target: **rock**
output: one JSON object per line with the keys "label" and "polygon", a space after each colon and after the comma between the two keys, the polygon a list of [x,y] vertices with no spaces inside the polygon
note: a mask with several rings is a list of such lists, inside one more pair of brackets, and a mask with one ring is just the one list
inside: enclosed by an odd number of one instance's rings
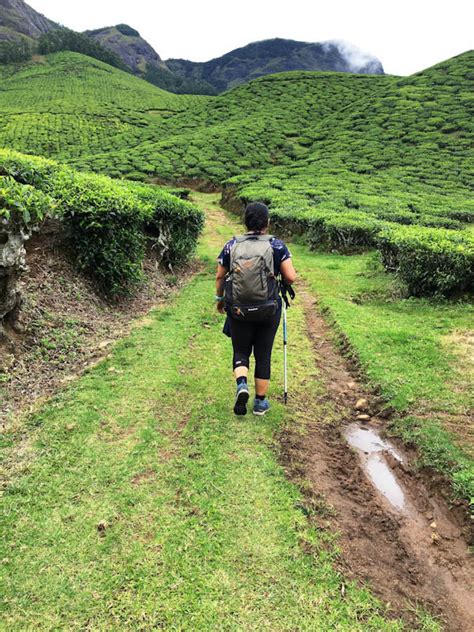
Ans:
{"label": "rock", "polygon": [[356,403],[355,405],[355,409],[358,410],[366,410],[368,406],[368,402],[366,399],[362,398],[360,398]]}
{"label": "rock", "polygon": [[436,529],[437,528],[437,524],[436,522],[432,522],[430,525],[430,526],[432,529]]}
{"label": "rock", "polygon": [[91,31],[86,31],[86,34],[100,44],[120,57],[123,62],[136,74],[142,76],[147,66],[167,71],[168,69],[158,54],[149,43],[140,36],[139,32],[124,24],[120,24],[115,26],[102,28]]}
{"label": "rock", "polygon": [[358,416],[357,414],[357,419],[360,421],[366,422],[370,420],[370,415],[366,414],[359,414]]}
{"label": "rock", "polygon": [[52,29],[57,29],[59,25],[46,18],[41,14],[36,11],[22,0],[3,0],[0,3],[2,14],[1,19],[2,27],[7,27],[6,32],[12,33],[12,39],[16,39],[22,35],[32,38],[38,38],[44,33]]}
{"label": "rock", "polygon": [[357,386],[355,382],[351,381],[352,382],[347,383],[347,387],[352,390],[354,390],[356,387]]}
{"label": "rock", "polygon": [[437,545],[441,539],[439,535],[437,533],[433,533],[431,534],[431,538],[432,544],[433,544]]}

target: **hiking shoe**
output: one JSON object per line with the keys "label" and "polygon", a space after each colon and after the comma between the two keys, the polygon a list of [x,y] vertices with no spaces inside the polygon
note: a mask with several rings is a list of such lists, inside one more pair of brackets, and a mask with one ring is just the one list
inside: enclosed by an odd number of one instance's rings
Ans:
{"label": "hiking shoe", "polygon": [[237,415],[242,416],[247,414],[247,403],[249,399],[249,391],[247,383],[240,383],[237,387],[235,402],[234,407],[234,413]]}
{"label": "hiking shoe", "polygon": [[253,413],[254,415],[261,416],[265,415],[269,410],[270,408],[270,404],[268,400],[268,399],[261,400],[257,399],[254,400]]}

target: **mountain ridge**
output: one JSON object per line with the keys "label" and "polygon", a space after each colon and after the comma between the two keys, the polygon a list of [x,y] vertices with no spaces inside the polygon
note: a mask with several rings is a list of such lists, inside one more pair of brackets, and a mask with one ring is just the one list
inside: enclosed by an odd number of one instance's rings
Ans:
{"label": "mountain ridge", "polygon": [[[159,87],[174,93],[182,93],[215,95],[259,77],[280,72],[295,70],[350,72],[366,74],[384,74],[383,67],[378,59],[345,42],[335,40],[318,43],[299,42],[294,40],[278,38],[253,42],[205,62],[195,62],[183,59],[163,60],[157,51],[136,30],[125,23],[86,31],[83,34],[116,56],[136,75]],[[33,53],[37,47],[36,43],[40,37],[61,26],[35,10],[23,0],[0,0],[0,42],[26,41]]]}
{"label": "mountain ridge", "polygon": [[348,72],[360,74],[384,74],[382,63],[376,58],[345,42],[334,40],[318,43],[311,43],[282,38],[273,38],[250,43],[206,62],[194,62],[182,59],[165,59],[166,66],[175,73],[184,78],[203,79],[212,85],[220,92],[267,74],[297,70]]}

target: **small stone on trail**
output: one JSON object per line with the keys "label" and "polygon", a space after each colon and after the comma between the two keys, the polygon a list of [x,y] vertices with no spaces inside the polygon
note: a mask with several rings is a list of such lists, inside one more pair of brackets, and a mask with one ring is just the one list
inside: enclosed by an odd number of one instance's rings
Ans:
{"label": "small stone on trail", "polygon": [[349,382],[348,384],[347,382],[347,387],[352,390],[356,388],[356,383],[354,382]]}
{"label": "small stone on trail", "polygon": [[441,538],[440,537],[437,533],[432,533],[431,536],[432,544],[438,544]]}
{"label": "small stone on trail", "polygon": [[367,400],[363,398],[361,398],[356,402],[355,407],[356,410],[364,410],[367,408],[368,404]]}
{"label": "small stone on trail", "polygon": [[365,421],[365,422],[370,420],[370,415],[366,414],[359,414],[358,416],[357,414],[357,419],[361,421]]}
{"label": "small stone on trail", "polygon": [[437,527],[437,526],[436,522],[432,522],[430,525],[430,526],[432,529],[436,529]]}

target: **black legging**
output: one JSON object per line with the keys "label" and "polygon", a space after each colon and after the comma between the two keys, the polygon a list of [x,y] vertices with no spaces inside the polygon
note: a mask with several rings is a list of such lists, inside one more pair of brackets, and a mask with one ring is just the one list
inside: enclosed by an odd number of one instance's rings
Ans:
{"label": "black legging", "polygon": [[281,309],[279,309],[275,315],[268,320],[261,322],[247,322],[234,319],[229,316],[229,322],[234,353],[233,360],[233,366],[234,370],[242,366],[249,367],[249,360],[253,350],[255,358],[255,378],[260,379],[270,379],[271,373],[271,359],[272,349],[276,333],[278,329],[281,317]]}

